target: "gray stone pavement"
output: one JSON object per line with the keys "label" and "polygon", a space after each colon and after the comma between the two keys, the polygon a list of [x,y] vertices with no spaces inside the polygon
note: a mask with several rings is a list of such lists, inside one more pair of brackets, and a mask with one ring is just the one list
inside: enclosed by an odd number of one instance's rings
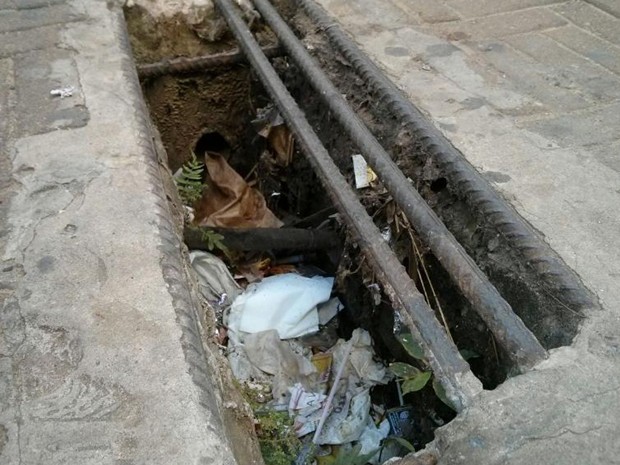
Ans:
{"label": "gray stone pavement", "polygon": [[[119,10],[112,2],[92,0],[0,0],[0,464],[235,464],[222,429],[215,379],[211,378],[190,291],[185,287],[180,251],[160,179],[158,161],[140,107],[139,89],[123,39]],[[73,97],[51,97],[52,88],[75,86]]]}
{"label": "gray stone pavement", "polygon": [[441,451],[441,464],[620,464],[620,241],[620,3],[616,0],[561,1],[549,0],[319,0],[324,6],[440,129],[544,237],[599,297],[604,309],[588,316],[572,346],[553,350],[549,359],[531,372],[508,381],[496,389],[482,394],[476,405],[440,431],[434,447]]}

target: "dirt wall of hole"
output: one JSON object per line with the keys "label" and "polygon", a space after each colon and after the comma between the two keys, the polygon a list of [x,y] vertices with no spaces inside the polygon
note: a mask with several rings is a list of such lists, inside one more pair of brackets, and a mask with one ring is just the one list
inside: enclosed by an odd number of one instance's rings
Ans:
{"label": "dirt wall of hole", "polygon": [[234,152],[240,150],[246,134],[242,129],[249,125],[251,118],[250,74],[246,68],[236,67],[217,74],[213,73],[178,77],[167,75],[143,83],[143,91],[147,101],[152,118],[160,132],[168,154],[169,166],[174,173],[189,156],[202,134],[209,132],[219,133],[226,141]]}

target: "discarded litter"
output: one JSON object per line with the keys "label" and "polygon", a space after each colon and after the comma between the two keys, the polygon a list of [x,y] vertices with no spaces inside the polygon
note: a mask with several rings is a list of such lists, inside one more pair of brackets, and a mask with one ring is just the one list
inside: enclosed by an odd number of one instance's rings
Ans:
{"label": "discarded litter", "polygon": [[75,86],[68,86],[60,88],[54,89],[50,91],[50,95],[54,96],[58,96],[61,98],[72,97],[75,90]]}
{"label": "discarded litter", "polygon": [[208,174],[207,185],[201,199],[197,202],[195,210],[196,223],[201,226],[237,228],[270,227],[278,228],[283,224],[267,207],[265,199],[259,191],[249,186],[246,182],[227,162],[224,157],[216,153],[208,152],[205,156],[205,164]]}
{"label": "discarded litter", "polygon": [[390,434],[390,425],[389,420],[385,419],[377,426],[371,419],[366,425],[359,438],[359,443],[362,446],[360,452],[362,454],[368,454],[376,450],[375,454],[368,462],[375,464],[379,463],[379,458],[380,454],[379,451],[382,441]]}
{"label": "discarded litter", "polygon": [[294,140],[293,135],[285,124],[283,119],[275,107],[267,107],[258,111],[257,118],[252,122],[260,136],[264,137],[268,141],[276,155],[276,162],[281,166],[286,167],[291,163],[294,151]]}
{"label": "discarded litter", "polygon": [[[273,265],[272,260],[254,256],[248,260],[251,266],[236,267],[237,277],[243,282],[256,280],[243,289],[217,256],[202,251],[191,251],[190,258],[204,296],[214,307],[218,316],[217,342],[225,348],[232,372],[247,394],[256,415],[258,432],[263,435],[262,447],[275,447],[277,437],[285,437],[287,454],[301,464],[329,464],[336,460],[353,458],[360,462],[379,465],[402,451],[402,445],[386,438],[405,438],[413,436],[412,406],[393,408],[373,404],[371,390],[394,380],[393,370],[377,359],[370,334],[361,328],[354,329],[348,341],[337,336],[344,306],[339,297],[332,297],[335,278],[319,276],[323,272],[298,260],[291,260],[297,264]],[[380,287],[371,282],[367,287],[380,296]]]}
{"label": "discarded litter", "polygon": [[251,284],[233,303],[229,317],[229,329],[236,332],[254,333],[273,329],[277,330],[281,339],[295,338],[318,331],[319,319],[316,305],[329,300],[334,278],[313,277],[308,278],[292,273],[287,273],[266,278],[259,283]]}
{"label": "discarded litter", "polygon": [[[257,434],[262,435],[261,447],[274,447],[291,459],[297,457],[295,463],[324,465],[342,459],[378,465],[401,451],[398,444],[385,438],[410,433],[411,418],[406,407],[396,411],[385,405],[373,405],[372,389],[388,390],[392,387],[377,388],[393,381],[394,375],[376,356],[370,334],[361,328],[353,329],[349,339],[340,338],[342,331],[349,331],[342,301],[333,295],[335,277],[328,277],[308,259],[308,254],[280,257],[266,252],[245,254],[243,259],[236,258],[232,275],[222,260],[212,254],[198,250],[190,252],[190,259],[203,295],[216,311],[217,322],[216,339],[227,356],[232,372],[255,412]],[[201,226],[227,228],[281,227],[281,223],[267,207],[264,196],[240,177],[220,154],[207,153],[205,159],[206,183],[201,184],[201,198],[193,204],[196,223]],[[381,304],[382,292],[377,282],[364,281],[375,307]],[[291,148],[269,139],[279,164],[286,164],[283,148]],[[367,187],[376,177],[360,155],[363,166],[361,178]],[[280,125],[276,114],[265,134],[268,139]],[[286,438],[280,451],[279,438]]]}
{"label": "discarded litter", "polygon": [[404,406],[391,409],[386,412],[387,418],[390,424],[391,430],[396,437],[407,437],[411,435],[413,431],[413,407],[409,406]]}
{"label": "discarded litter", "polygon": [[361,189],[370,186],[370,183],[376,180],[377,177],[373,170],[369,167],[366,161],[362,155],[356,154],[357,155],[352,155],[352,159],[354,172],[356,189]]}
{"label": "discarded litter", "polygon": [[223,261],[214,255],[203,251],[191,251],[189,254],[191,266],[195,272],[199,282],[201,291],[206,300],[217,307],[221,307],[227,304],[231,304],[241,292],[241,289],[235,281]]}
{"label": "discarded litter", "polygon": [[277,404],[286,404],[289,387],[299,383],[309,388],[316,386],[317,370],[310,360],[310,351],[302,347],[294,341],[282,341],[275,330],[270,330],[253,334],[248,334],[243,341],[243,347],[247,359],[253,367],[270,376],[273,400]]}
{"label": "discarded litter", "polygon": [[326,302],[318,305],[319,325],[325,325],[337,315],[344,307],[341,301],[336,296]]}

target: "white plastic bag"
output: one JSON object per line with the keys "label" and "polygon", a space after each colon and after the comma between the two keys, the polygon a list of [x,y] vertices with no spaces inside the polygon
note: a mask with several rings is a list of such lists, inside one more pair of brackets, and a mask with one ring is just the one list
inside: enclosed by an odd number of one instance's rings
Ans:
{"label": "white plastic bag", "polygon": [[281,339],[295,338],[318,331],[319,318],[316,306],[329,300],[334,279],[321,277],[308,278],[292,273],[268,277],[258,283],[252,284],[233,302],[229,319],[229,330],[249,333],[255,333],[275,329]]}
{"label": "white plastic bag", "polygon": [[234,280],[223,261],[214,255],[200,250],[195,250],[189,252],[190,261],[191,265],[197,276],[200,286],[201,294],[212,304],[217,303],[222,306],[232,303],[241,292],[241,289]]}

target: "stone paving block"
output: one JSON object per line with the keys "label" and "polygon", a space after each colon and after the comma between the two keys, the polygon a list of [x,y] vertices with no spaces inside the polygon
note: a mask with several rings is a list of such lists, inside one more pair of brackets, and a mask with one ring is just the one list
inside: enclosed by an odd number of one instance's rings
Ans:
{"label": "stone paving block", "polygon": [[486,52],[479,58],[488,62],[504,77],[506,83],[513,86],[519,91],[546,105],[555,112],[564,112],[591,107],[591,102],[574,90],[562,85],[565,80],[561,74],[548,66],[528,57],[513,49],[510,45],[497,41],[484,41],[479,43],[477,48]]}
{"label": "stone paving block", "polygon": [[52,25],[38,28],[4,33],[0,35],[0,58],[8,57],[20,53],[54,46],[59,41],[59,32],[62,27],[61,25]]}
{"label": "stone paving block", "polygon": [[593,155],[599,162],[617,172],[620,173],[620,141],[616,141],[615,143],[595,146],[590,148]]}
{"label": "stone paving block", "polygon": [[620,19],[620,2],[617,0],[587,0],[587,2],[612,15]]}
{"label": "stone paving block", "polygon": [[[68,51],[59,49],[49,49],[22,54],[15,58],[15,71],[17,91],[17,105],[16,112],[23,116],[18,123],[17,134],[38,134],[58,129],[80,127],[86,124],[89,118],[89,113],[85,106],[81,91],[76,67]],[[64,98],[50,96],[50,90],[74,85],[75,89],[73,96]]]}
{"label": "stone paving block", "polygon": [[458,22],[437,24],[433,29],[435,33],[439,32],[449,40],[479,39],[490,38],[499,38],[511,35],[564,26],[568,22],[557,14],[550,10],[546,9],[531,9],[506,13]]}
{"label": "stone paving block", "polygon": [[0,0],[0,10],[9,9],[14,9],[17,7],[16,6],[13,0]]}
{"label": "stone paving block", "polygon": [[0,59],[0,83],[3,83],[0,86],[0,115],[4,115],[4,117],[0,118],[0,146],[7,137],[6,130],[6,125],[8,124],[8,120],[7,116],[9,111],[9,94],[13,87],[13,62],[9,59]]}
{"label": "stone paving block", "polygon": [[23,10],[37,8],[45,7],[58,4],[67,3],[67,0],[0,0],[0,10],[7,9]]}
{"label": "stone paving block", "polygon": [[460,16],[455,11],[455,10],[435,0],[419,0],[412,2],[409,0],[391,0],[391,2],[397,6],[410,17],[417,18],[423,22],[428,23],[435,23],[459,20]]}
{"label": "stone paving block", "polygon": [[55,5],[67,3],[67,0],[15,0],[17,8],[21,10],[40,8]]}
{"label": "stone paving block", "polygon": [[588,31],[617,45],[620,45],[620,23],[617,18],[593,6],[583,2],[572,1],[552,8],[552,9],[578,26]]}
{"label": "stone paving block", "polygon": [[0,33],[14,31],[20,31],[43,26],[82,20],[83,16],[68,5],[54,5],[44,8],[40,8],[20,10],[0,10]]}
{"label": "stone paving block", "polygon": [[556,85],[575,90],[595,101],[608,103],[612,99],[620,98],[620,79],[615,75],[599,67],[580,55],[558,44],[549,37],[536,33],[511,36],[504,40],[510,44],[546,66],[558,77]]}
{"label": "stone paving block", "polygon": [[359,16],[366,16],[368,25],[379,25],[383,27],[392,28],[409,24],[413,18],[409,18],[404,15],[402,10],[392,3],[386,2],[379,3],[374,0],[358,0],[350,3]]}
{"label": "stone paving block", "polygon": [[564,27],[547,31],[543,33],[556,41],[617,74],[620,74],[620,49],[605,41],[575,26],[571,25]]}
{"label": "stone paving block", "polygon": [[391,3],[387,3],[379,5],[371,0],[362,0],[359,2],[341,2],[338,0],[327,0],[324,5],[333,14],[335,18],[348,18],[350,21],[351,33],[358,33],[365,34],[371,31],[378,31],[388,28],[392,28],[408,24],[418,24],[417,19],[406,15],[401,9]]}
{"label": "stone paving block", "polygon": [[605,106],[583,111],[558,115],[554,118],[542,120],[524,122],[523,125],[555,141],[564,146],[602,146],[617,143],[620,138],[620,102]]}
{"label": "stone paving block", "polygon": [[446,3],[455,9],[464,17],[469,18],[480,17],[500,13],[524,9],[534,7],[558,3],[558,0],[446,0]]}

